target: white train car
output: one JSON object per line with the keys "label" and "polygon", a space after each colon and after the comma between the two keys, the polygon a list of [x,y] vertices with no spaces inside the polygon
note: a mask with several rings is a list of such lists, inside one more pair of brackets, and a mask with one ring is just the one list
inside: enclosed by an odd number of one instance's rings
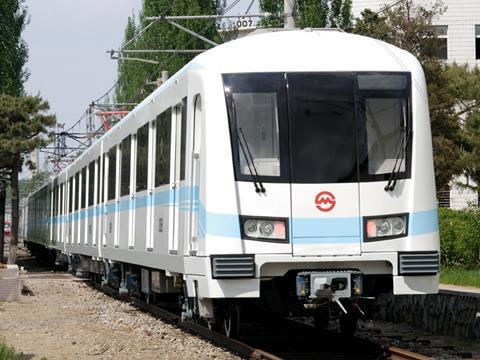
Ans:
{"label": "white train car", "polygon": [[277,312],[292,313],[294,309],[312,308],[318,320],[325,314],[325,299],[330,309],[337,306],[348,329],[359,312],[356,300],[386,292],[397,294],[424,294],[438,292],[439,240],[427,88],[421,65],[410,53],[373,39],[334,31],[296,30],[262,33],[226,43],[201,54],[163,84],[52,181],[29,199],[26,237],[31,248],[40,243],[68,261],[74,270],[95,274],[121,290],[140,295],[184,293],[184,316],[224,322],[228,334],[239,320],[239,306],[243,299],[258,299]]}

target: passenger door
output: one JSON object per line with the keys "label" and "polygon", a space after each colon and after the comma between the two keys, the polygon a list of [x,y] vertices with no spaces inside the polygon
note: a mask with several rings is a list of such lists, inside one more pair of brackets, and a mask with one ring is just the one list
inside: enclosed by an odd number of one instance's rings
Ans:
{"label": "passenger door", "polygon": [[190,219],[189,224],[190,228],[188,250],[188,255],[196,255],[198,248],[198,225],[199,203],[200,177],[201,142],[202,109],[202,100],[200,95],[196,95],[194,103],[193,134],[192,170],[190,180],[190,195],[189,193],[190,200],[189,213]]}
{"label": "passenger door", "polygon": [[173,156],[172,162],[174,165],[172,168],[173,173],[171,177],[172,181],[172,197],[173,203],[171,207],[171,213],[170,217],[172,226],[171,235],[169,243],[169,253],[174,255],[178,254],[179,240],[183,231],[181,216],[182,199],[184,196],[185,190],[181,188],[185,183],[185,154],[184,154],[186,131],[186,117],[182,116],[184,104],[180,104],[173,108],[172,115],[172,119],[175,131],[174,132],[171,151]]}
{"label": "passenger door", "polygon": [[291,196],[292,205],[291,238],[293,254],[298,256],[319,255],[346,255],[361,254],[361,225],[359,207],[359,189],[357,163],[354,91],[353,75],[344,73],[304,73],[300,74],[287,74],[290,130]]}

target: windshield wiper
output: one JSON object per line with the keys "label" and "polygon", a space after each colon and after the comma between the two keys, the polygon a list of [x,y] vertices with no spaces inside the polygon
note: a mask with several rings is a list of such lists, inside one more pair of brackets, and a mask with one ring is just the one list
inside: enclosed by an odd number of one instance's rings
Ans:
{"label": "windshield wiper", "polygon": [[[397,177],[400,172],[401,168],[406,156],[407,156],[406,152],[409,141],[412,132],[413,131],[409,130],[406,135],[402,136],[401,142],[398,150],[394,165],[387,184],[384,189],[386,191],[392,191],[395,189],[397,181]],[[396,167],[398,163],[398,168]]]}
{"label": "windshield wiper", "polygon": [[[253,157],[252,155],[242,128],[238,128],[239,132],[242,135],[238,137],[240,147],[246,160],[249,170],[250,174],[253,179],[256,193],[265,193],[266,189],[264,188],[263,184],[259,178],[259,175],[256,167],[254,163]],[[242,142],[242,138],[243,140],[243,145]],[[253,167],[253,172],[252,170]]]}

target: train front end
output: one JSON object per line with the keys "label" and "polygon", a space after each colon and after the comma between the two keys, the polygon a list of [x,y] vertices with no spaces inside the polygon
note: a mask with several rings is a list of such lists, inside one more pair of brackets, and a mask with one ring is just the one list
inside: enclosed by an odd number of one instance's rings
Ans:
{"label": "train front end", "polygon": [[[354,299],[375,297],[381,293],[406,294],[425,294],[438,292],[439,240],[431,136],[425,79],[418,61],[408,53],[375,40],[341,33],[295,31],[286,33],[257,35],[239,42],[235,48],[241,60],[220,66],[226,114],[218,109],[218,114],[228,117],[229,142],[226,156],[217,147],[228,145],[222,142],[211,145],[207,158],[215,158],[215,165],[224,162],[226,169],[233,164],[233,171],[217,172],[207,180],[207,198],[221,186],[222,192],[216,192],[217,199],[208,206],[217,217],[205,217],[207,233],[204,252],[210,256],[212,283],[204,285],[215,297],[236,298],[260,297],[281,299],[284,307],[294,293],[296,301],[308,307],[326,300],[337,303],[341,311],[347,313]],[[242,56],[245,50],[258,51],[253,60]],[[218,119],[214,124],[216,131],[227,131]],[[281,49],[289,44],[288,55]]]}

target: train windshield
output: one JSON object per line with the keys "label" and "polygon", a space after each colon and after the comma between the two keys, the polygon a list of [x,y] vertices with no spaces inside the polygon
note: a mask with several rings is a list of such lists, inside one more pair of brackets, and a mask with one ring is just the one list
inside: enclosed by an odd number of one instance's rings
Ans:
{"label": "train windshield", "polygon": [[302,183],[335,183],[365,181],[376,181],[388,179],[396,163],[397,179],[409,177],[411,141],[407,135],[411,126],[410,105],[410,75],[405,73],[295,73],[275,74],[234,74],[224,75],[225,90],[232,138],[232,146],[237,180],[251,180],[252,166],[262,181]]}

